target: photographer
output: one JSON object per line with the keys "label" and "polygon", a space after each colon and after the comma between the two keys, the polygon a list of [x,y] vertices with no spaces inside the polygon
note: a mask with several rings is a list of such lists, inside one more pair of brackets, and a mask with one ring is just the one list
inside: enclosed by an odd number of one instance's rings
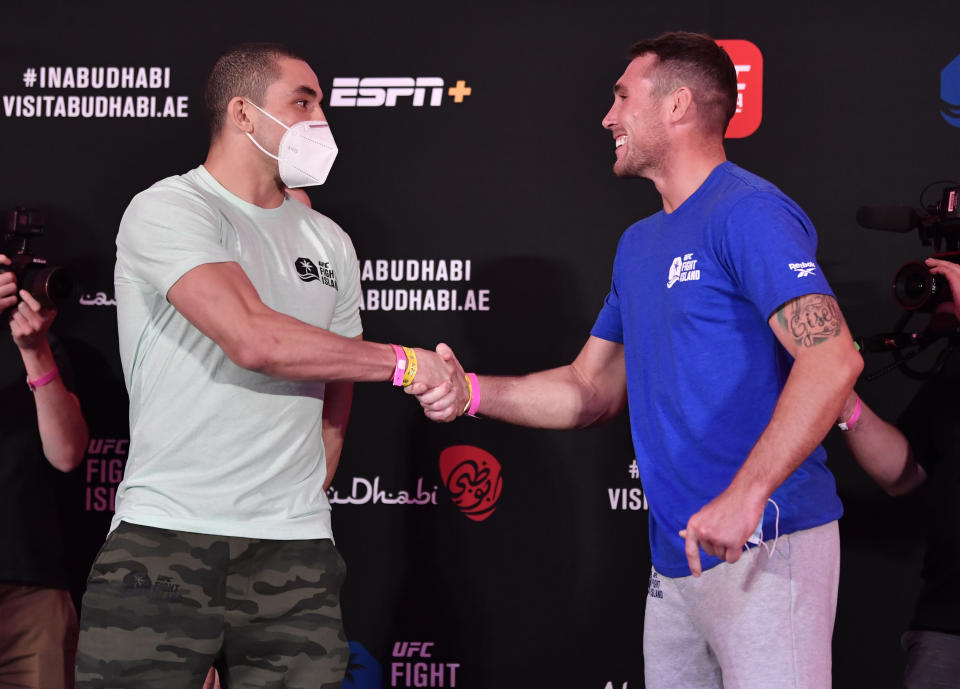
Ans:
{"label": "photographer", "polygon": [[[960,687],[960,422],[960,356],[952,351],[938,375],[926,382],[894,426],[880,419],[854,392],[846,401],[840,416],[843,435],[848,447],[861,467],[890,495],[904,495],[925,486],[931,511],[922,573],[923,583],[909,630],[901,638],[908,657],[903,684],[907,689]],[[947,261],[930,258],[925,261],[931,273],[945,277],[953,295],[960,295],[960,265]],[[960,319],[960,306],[955,300],[940,304],[934,318]]]}
{"label": "photographer", "polygon": [[77,641],[77,616],[68,590],[57,503],[54,491],[55,469],[67,473],[81,464],[89,435],[76,397],[66,387],[60,372],[66,373],[65,361],[54,355],[47,332],[56,315],[56,309],[45,308],[26,290],[19,290],[15,273],[3,268],[12,262],[0,253],[0,311],[8,321],[12,338],[0,337],[0,391],[4,413],[0,434],[0,523],[4,524],[0,536],[0,661],[0,686],[30,687],[52,689],[74,686],[74,659]]}

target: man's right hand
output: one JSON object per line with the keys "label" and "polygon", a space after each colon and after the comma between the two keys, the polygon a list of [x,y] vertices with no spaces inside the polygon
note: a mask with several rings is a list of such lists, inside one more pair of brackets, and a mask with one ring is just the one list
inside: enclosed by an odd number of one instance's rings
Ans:
{"label": "man's right hand", "polygon": [[[419,349],[417,353],[420,369],[414,382],[404,390],[409,394],[416,395],[428,419],[439,422],[450,422],[462,414],[470,395],[463,369],[450,347],[440,342],[435,353]],[[423,361],[427,362],[430,372],[426,377],[421,375],[424,365]],[[421,360],[421,350],[425,358]]]}

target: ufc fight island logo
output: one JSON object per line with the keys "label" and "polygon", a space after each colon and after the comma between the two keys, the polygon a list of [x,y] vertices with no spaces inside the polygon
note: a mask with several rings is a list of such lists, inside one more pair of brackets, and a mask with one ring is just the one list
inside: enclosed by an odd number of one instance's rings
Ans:
{"label": "ufc fight island logo", "polygon": [[700,279],[701,271],[695,267],[698,262],[693,253],[688,253],[674,259],[670,267],[668,274],[667,289],[673,287],[677,282],[696,281]]}
{"label": "ufc fight island logo", "polygon": [[295,267],[297,271],[299,279],[303,282],[307,282],[318,281],[327,286],[337,289],[338,287],[336,278],[334,272],[330,267],[330,262],[320,261],[316,264],[308,258],[300,257],[295,262]]}
{"label": "ufc fight island logo", "polygon": [[717,40],[716,43],[726,50],[734,64],[737,76],[737,99],[736,110],[725,134],[725,138],[744,138],[753,134],[758,128],[762,119],[763,67],[763,57],[758,47],[749,41],[737,39]]}
{"label": "ufc fight island logo", "polygon": [[454,103],[460,104],[473,92],[464,80],[458,80],[453,87],[445,88],[444,79],[439,77],[334,77],[329,103],[331,107],[395,107],[400,103],[408,103],[414,107],[441,107],[445,94],[453,99]]}

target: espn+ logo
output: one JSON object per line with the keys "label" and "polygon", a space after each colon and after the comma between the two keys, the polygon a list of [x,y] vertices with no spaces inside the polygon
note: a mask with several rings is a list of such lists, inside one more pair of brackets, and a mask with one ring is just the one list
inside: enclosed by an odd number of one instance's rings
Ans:
{"label": "espn+ logo", "polygon": [[437,77],[334,77],[329,103],[331,107],[394,107],[401,103],[408,103],[414,107],[438,107],[442,105],[445,95],[453,99],[454,103],[463,103],[465,97],[471,95],[472,89],[462,80],[457,80],[456,85],[445,89],[444,79]]}

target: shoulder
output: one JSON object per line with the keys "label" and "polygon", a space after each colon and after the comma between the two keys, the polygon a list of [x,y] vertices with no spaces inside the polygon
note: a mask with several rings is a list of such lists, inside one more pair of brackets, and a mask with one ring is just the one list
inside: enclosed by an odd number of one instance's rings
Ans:
{"label": "shoulder", "polygon": [[626,228],[620,237],[618,244],[618,251],[638,242],[651,238],[651,236],[661,224],[666,214],[662,209],[653,214],[635,222]]}
{"label": "shoulder", "polygon": [[186,213],[196,213],[213,218],[217,215],[214,208],[202,190],[200,183],[196,176],[196,169],[183,175],[170,176],[157,182],[133,197],[124,215],[126,221],[129,216],[152,215],[170,213],[176,215]]}
{"label": "shoulder", "polygon": [[809,219],[796,202],[788,196],[778,187],[764,178],[743,169],[729,162],[724,168],[723,173],[726,179],[725,196],[728,201],[728,214],[736,217],[756,215],[785,213],[796,217],[805,223],[809,223]]}
{"label": "shoulder", "polygon": [[751,244],[756,241],[768,242],[779,236],[801,238],[816,242],[816,233],[813,223],[799,205],[777,187],[761,177],[730,164],[723,170],[723,176],[714,195],[709,225],[714,239],[724,245],[728,242]]}
{"label": "shoulder", "polygon": [[346,231],[336,222],[328,216],[291,199],[290,210],[303,219],[316,235],[322,240],[341,248],[347,254],[352,254],[354,250],[352,240]]}
{"label": "shoulder", "polygon": [[335,238],[349,241],[349,236],[341,227],[338,223],[328,216],[312,208],[303,205],[295,201],[291,201],[291,210],[307,220],[310,225],[320,233],[327,234]]}

